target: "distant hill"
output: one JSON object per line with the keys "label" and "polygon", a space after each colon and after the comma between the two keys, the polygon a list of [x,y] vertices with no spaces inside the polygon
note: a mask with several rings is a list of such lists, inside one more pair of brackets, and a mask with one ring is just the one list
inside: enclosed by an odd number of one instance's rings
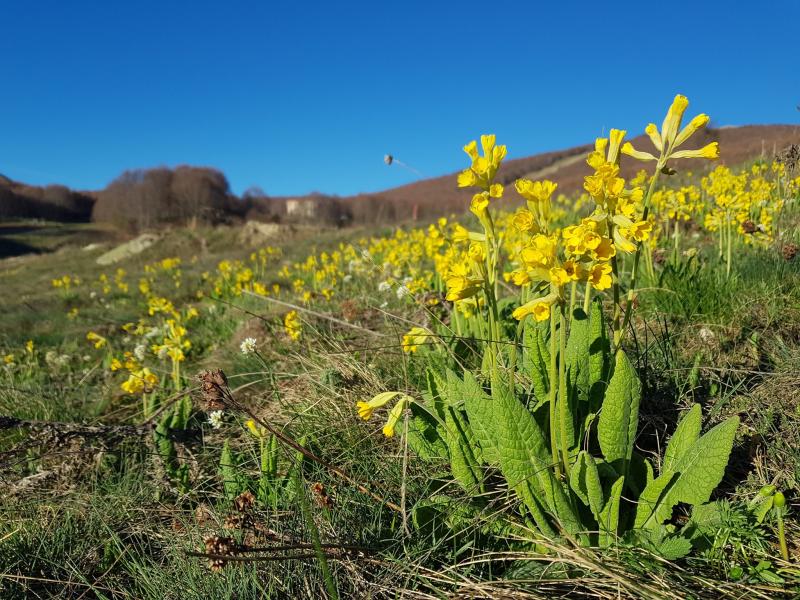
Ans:
{"label": "distant hill", "polygon": [[[423,180],[385,191],[342,198],[342,202],[352,210],[354,220],[370,222],[373,216],[381,214],[392,219],[401,220],[412,218],[416,209],[418,219],[461,212],[465,210],[474,191],[459,189],[456,184],[456,172],[448,175]],[[681,160],[674,166],[679,169],[699,171],[711,168],[717,164],[739,165],[762,156],[769,159],[792,143],[800,143],[800,126],[786,125],[750,125],[746,126],[709,129],[697,134],[686,144],[686,148],[698,148],[713,141],[718,141],[721,155],[719,162],[696,160]],[[512,184],[518,177],[549,179],[559,184],[558,191],[568,194],[581,191],[584,177],[590,171],[584,160],[593,147],[593,143],[563,150],[539,154],[523,158],[508,160],[503,164],[498,174],[498,180],[504,184]],[[631,159],[623,159],[621,172],[624,177],[632,177],[640,169],[647,168],[647,164]],[[636,149],[651,150],[653,145],[644,134],[631,140]],[[515,195],[514,190],[506,190],[511,195]]]}
{"label": "distant hill", "polygon": [[[231,194],[224,174],[212,168],[182,166],[174,169],[160,168],[125,172],[102,191],[77,192],[58,185],[39,187],[16,182],[0,175],[0,220],[35,218],[59,221],[88,221],[111,222],[133,230],[144,229],[170,224],[177,225],[198,220],[215,222],[244,219],[279,222],[309,222],[333,224],[362,223],[392,223],[416,218],[423,219],[463,212],[468,206],[472,191],[457,188],[456,173],[422,180],[380,192],[341,197],[313,194],[290,197],[269,197],[255,187],[239,198]],[[749,125],[705,130],[692,138],[686,148],[697,148],[715,140],[720,144],[721,163],[734,166],[762,157],[769,159],[792,143],[800,143],[800,125]],[[568,194],[580,191],[588,168],[584,160],[594,144],[585,145],[505,161],[498,174],[498,181],[507,185],[521,177],[552,180],[559,184],[559,191]],[[717,163],[687,159],[674,165],[681,170],[707,171]],[[648,165],[629,159],[622,162],[622,176],[629,177]],[[650,140],[642,135],[631,140],[638,149],[651,149]],[[516,193],[508,189],[508,195],[513,198]]]}

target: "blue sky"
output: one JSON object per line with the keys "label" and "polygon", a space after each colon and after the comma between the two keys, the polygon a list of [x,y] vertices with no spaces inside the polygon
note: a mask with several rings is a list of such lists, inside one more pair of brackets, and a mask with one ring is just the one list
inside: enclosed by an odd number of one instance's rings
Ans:
{"label": "blue sky", "polygon": [[384,153],[391,153],[429,177],[462,168],[461,145],[484,132],[495,132],[514,158],[584,143],[614,126],[639,133],[648,121],[659,121],[676,91],[690,97],[689,113],[707,112],[715,124],[800,123],[800,71],[796,38],[800,1],[780,0],[759,3],[727,2],[411,2],[137,2],[23,1],[4,2],[0,57],[0,174],[36,184],[59,182],[80,189],[100,189],[126,168],[187,164],[216,166],[226,173],[235,193],[257,184],[272,196],[316,191],[345,194],[383,189],[414,180],[412,172],[383,164]]}

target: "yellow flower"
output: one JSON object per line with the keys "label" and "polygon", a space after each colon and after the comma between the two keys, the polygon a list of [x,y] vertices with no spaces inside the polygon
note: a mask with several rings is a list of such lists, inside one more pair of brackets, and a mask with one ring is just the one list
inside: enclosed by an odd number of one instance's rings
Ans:
{"label": "yellow flower", "polygon": [[453,275],[446,279],[447,294],[445,298],[449,301],[461,300],[475,295],[480,289],[483,280],[471,278],[461,275]]}
{"label": "yellow flower", "polygon": [[267,437],[268,433],[267,429],[262,427],[257,426],[256,422],[252,419],[250,419],[245,422],[245,425],[248,430],[255,438],[260,439]]}
{"label": "yellow flower", "polygon": [[678,147],[687,141],[694,133],[708,124],[709,120],[708,115],[702,114],[695,116],[682,130],[680,128],[685,111],[688,106],[688,99],[680,94],[675,96],[674,100],[667,113],[659,133],[655,125],[651,123],[644,130],[659,153],[658,157],[650,153],[636,150],[629,141],[622,146],[622,153],[643,161],[657,160],[660,168],[666,165],[667,159],[696,158],[715,159],[719,157],[718,146],[716,142],[709,144],[700,150],[692,150],[676,151]]}
{"label": "yellow flower", "polygon": [[558,267],[554,267],[549,270],[549,275],[550,281],[553,285],[557,287],[561,287],[567,284],[571,280],[570,276],[565,269]]}
{"label": "yellow flower", "polygon": [[403,396],[395,405],[390,412],[386,423],[382,429],[383,434],[387,437],[392,437],[394,434],[395,427],[403,413],[410,403],[410,398],[407,396]]}
{"label": "yellow flower", "polygon": [[302,331],[302,323],[296,310],[292,310],[285,315],[284,322],[285,331],[293,341],[297,341],[301,337]]}
{"label": "yellow flower", "polygon": [[107,343],[107,339],[94,332],[89,331],[86,336],[86,339],[94,344],[94,347],[97,349],[103,348]]}
{"label": "yellow flower", "polygon": [[425,344],[428,338],[431,337],[428,331],[420,327],[413,327],[403,336],[401,344],[404,352],[409,353],[413,353],[417,351],[419,345]]}
{"label": "yellow flower", "polygon": [[524,304],[513,311],[512,315],[515,319],[520,320],[524,319],[527,315],[533,315],[536,321],[545,321],[550,317],[552,304],[556,301],[558,297],[556,293],[552,293],[547,296],[530,301]]}
{"label": "yellow flower", "polygon": [[702,158],[712,160],[719,159],[719,147],[717,142],[713,142],[697,150],[682,150],[671,154],[671,158]]}
{"label": "yellow flower", "polygon": [[357,402],[356,404],[358,411],[359,417],[366,421],[370,419],[375,409],[382,407],[401,393],[400,392],[393,391],[379,393],[370,400],[366,402],[362,401]]}
{"label": "yellow flower", "polygon": [[612,267],[606,262],[596,264],[590,269],[588,279],[594,289],[598,290],[604,290],[610,288],[612,284]]}
{"label": "yellow flower", "polygon": [[25,349],[29,354],[33,354],[35,347],[33,340],[28,340],[25,345]]}
{"label": "yellow flower", "polygon": [[521,208],[514,215],[512,221],[512,225],[521,232],[532,232],[536,227],[533,214],[529,210]]}
{"label": "yellow flower", "polygon": [[3,358],[4,364],[9,365],[13,365],[14,363],[14,355],[12,354],[5,354]]}
{"label": "yellow flower", "polygon": [[480,218],[484,215],[489,204],[489,194],[486,192],[474,194],[470,206],[470,211],[478,217]]}

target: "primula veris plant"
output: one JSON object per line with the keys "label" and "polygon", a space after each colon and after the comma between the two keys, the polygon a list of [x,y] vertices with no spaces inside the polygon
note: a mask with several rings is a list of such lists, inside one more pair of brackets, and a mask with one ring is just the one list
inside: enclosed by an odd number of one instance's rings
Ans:
{"label": "primula veris plant", "polygon": [[[490,135],[464,146],[471,163],[458,177],[458,186],[476,189],[469,207],[480,227],[476,232],[456,226],[447,255],[462,259],[442,260],[436,267],[453,307],[451,324],[427,329],[415,327],[403,339],[402,348],[416,359],[427,360],[427,389],[416,399],[398,392],[385,392],[357,406],[363,419],[392,404],[385,434],[392,435],[402,412],[409,407],[408,443],[422,459],[447,459],[453,477],[470,497],[475,508],[483,511],[491,494],[513,489],[525,522],[545,537],[567,534],[588,545],[609,546],[623,537],[639,540],[669,556],[688,552],[690,533],[668,525],[675,505],[703,506],[722,479],[739,423],[735,416],[702,433],[700,405],[695,405],[683,415],[660,460],[645,458],[635,447],[642,387],[635,366],[623,348],[625,330],[630,324],[640,253],[651,237],[654,219],[648,212],[659,173],[669,173],[668,162],[682,158],[717,158],[716,143],[696,151],[677,149],[709,121],[703,114],[681,127],[688,100],[679,94],[670,107],[660,131],[652,123],[646,130],[658,153],[640,152],[624,141],[625,131],[612,129],[608,138],[598,139],[586,162],[591,170],[583,184],[595,207],[589,216],[559,229],[551,217],[555,183],[520,179],[513,185],[525,204],[509,219],[501,219],[495,208],[505,189],[495,178],[507,151]],[[447,352],[453,325],[459,337],[471,331],[482,357],[474,369],[433,357]],[[647,190],[620,177],[621,155],[656,163]],[[602,307],[606,293],[613,305],[609,329]],[[503,280],[516,287],[511,296],[500,285]],[[620,292],[627,287],[628,296],[625,304]]]}

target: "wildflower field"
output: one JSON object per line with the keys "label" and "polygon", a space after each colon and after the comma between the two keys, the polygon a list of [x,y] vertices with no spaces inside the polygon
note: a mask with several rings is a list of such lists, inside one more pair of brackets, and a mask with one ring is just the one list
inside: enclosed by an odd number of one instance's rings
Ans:
{"label": "wildflower field", "polygon": [[[243,248],[226,227],[173,230],[143,254],[103,268],[92,252],[53,253],[0,263],[0,597],[141,598],[788,598],[800,595],[800,526],[795,505],[800,467],[800,173],[795,160],[771,156],[743,165],[718,165],[719,147],[693,143],[710,118],[687,115],[688,100],[678,95],[660,125],[647,126],[650,147],[635,147],[615,128],[587,155],[583,194],[565,196],[552,181],[520,179],[508,186],[496,180],[507,150],[492,134],[466,144],[464,169],[452,183],[474,193],[465,213],[395,228],[301,229],[263,248]],[[642,166],[634,179],[620,177],[621,161]],[[703,159],[703,168],[684,169],[686,159]]]}

